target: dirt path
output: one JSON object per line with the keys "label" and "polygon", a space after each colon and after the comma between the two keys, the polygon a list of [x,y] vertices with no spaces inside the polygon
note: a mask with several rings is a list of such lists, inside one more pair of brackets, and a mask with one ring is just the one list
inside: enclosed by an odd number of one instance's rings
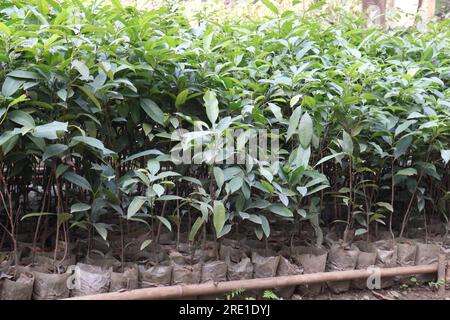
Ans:
{"label": "dirt path", "polygon": [[423,286],[405,287],[394,287],[387,289],[373,291],[367,290],[353,290],[339,294],[335,294],[327,290],[327,291],[317,296],[309,298],[298,295],[293,295],[292,300],[450,300],[450,291],[448,288],[443,297],[439,297],[437,291],[432,289],[427,285],[421,285]]}

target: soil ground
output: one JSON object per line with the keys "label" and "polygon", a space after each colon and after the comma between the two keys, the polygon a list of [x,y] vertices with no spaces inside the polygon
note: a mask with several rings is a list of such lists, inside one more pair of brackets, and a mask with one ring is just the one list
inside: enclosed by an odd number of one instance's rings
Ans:
{"label": "soil ground", "polygon": [[439,296],[437,290],[431,288],[427,285],[426,285],[403,288],[398,286],[390,288],[375,291],[367,290],[351,290],[347,292],[339,294],[335,294],[327,290],[322,294],[312,297],[305,297],[295,294],[292,298],[292,300],[450,300],[450,290],[446,289],[444,296]]}

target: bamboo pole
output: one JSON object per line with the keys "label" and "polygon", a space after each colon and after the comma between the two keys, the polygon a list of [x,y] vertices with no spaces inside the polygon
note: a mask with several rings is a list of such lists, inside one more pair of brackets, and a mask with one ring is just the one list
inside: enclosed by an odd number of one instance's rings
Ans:
{"label": "bamboo pole", "polygon": [[439,280],[441,279],[445,282],[439,287],[438,292],[439,296],[442,297],[445,295],[446,279],[446,272],[447,266],[446,257],[444,254],[440,254],[439,256],[438,265],[438,272],[437,279]]}
{"label": "bamboo pole", "polygon": [[[275,277],[243,280],[212,283],[207,283],[191,285],[179,285],[163,287],[145,288],[122,292],[115,292],[77,297],[66,299],[69,300],[142,300],[165,299],[171,299],[209,295],[217,295],[224,294],[236,289],[255,290],[274,288],[296,285],[301,285],[326,282],[341,281],[367,278],[373,275],[373,270],[364,270],[338,271]],[[407,275],[437,273],[439,264],[415,266],[399,267],[379,269],[379,275],[382,277],[389,277]]]}

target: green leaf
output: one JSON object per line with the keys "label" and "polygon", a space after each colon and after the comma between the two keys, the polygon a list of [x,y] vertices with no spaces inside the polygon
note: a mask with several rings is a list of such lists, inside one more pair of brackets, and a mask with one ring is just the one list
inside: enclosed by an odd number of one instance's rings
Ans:
{"label": "green leaf", "polygon": [[303,148],[307,148],[309,145],[311,141],[313,133],[313,123],[311,118],[308,113],[309,112],[305,112],[302,117],[299,124],[299,139],[301,144]]}
{"label": "green leaf", "polygon": [[81,61],[77,60],[73,60],[72,63],[72,67],[76,69],[79,73],[81,76],[80,80],[82,80],[86,81],[91,80],[89,68]]}
{"label": "green leaf", "polygon": [[430,61],[432,58],[434,54],[434,50],[432,46],[429,46],[423,51],[421,59],[423,61]]}
{"label": "green leaf", "polygon": [[204,102],[205,102],[206,112],[208,118],[213,125],[215,123],[217,119],[219,114],[218,101],[216,97],[216,93],[214,91],[208,90],[205,94],[203,98]]}
{"label": "green leaf", "polygon": [[345,131],[343,131],[343,139],[341,145],[343,152],[350,156],[353,155],[353,144],[352,137]]}
{"label": "green leaf", "polygon": [[216,235],[218,239],[229,233],[231,230],[232,225],[230,224],[226,224],[222,229],[220,233]]}
{"label": "green leaf", "polygon": [[89,90],[84,87],[77,85],[73,85],[76,87],[84,93],[94,104],[100,111],[101,109],[101,105],[99,101],[94,95],[94,94],[89,91]]}
{"label": "green leaf", "polygon": [[152,243],[152,240],[150,239],[146,239],[148,240],[143,241],[140,247],[140,251],[144,250],[147,247]]}
{"label": "green leaf", "polygon": [[100,151],[105,155],[108,155],[115,154],[115,152],[109,149],[107,149],[101,141],[95,138],[84,136],[77,136],[73,137],[70,143],[70,146],[74,146],[80,143],[84,144],[99,150]]}
{"label": "green leaf", "polygon": [[297,107],[293,112],[289,120],[289,124],[286,136],[286,141],[290,141],[289,140],[296,131],[299,124],[300,118],[302,111],[301,107]]}
{"label": "green leaf", "polygon": [[201,226],[203,225],[204,221],[201,217],[197,218],[192,227],[189,236],[189,241],[193,241]]}
{"label": "green leaf", "polygon": [[44,42],[43,46],[45,51],[47,51],[52,45],[52,44],[60,38],[60,35],[56,34],[54,34]]}
{"label": "green leaf", "polygon": [[334,158],[344,155],[344,153],[342,152],[338,153],[336,153],[326,156],[318,161],[317,164],[313,167],[316,167],[321,164]]}
{"label": "green leaf", "polygon": [[147,167],[150,172],[152,175],[156,175],[160,169],[160,162],[154,159],[151,159],[147,161]]}
{"label": "green leaf", "polygon": [[226,220],[226,215],[225,208],[222,202],[220,201],[215,200],[214,202],[213,211],[213,222],[216,232],[217,236],[221,232]]}
{"label": "green leaf", "polygon": [[261,220],[261,226],[264,233],[267,239],[270,235],[270,227],[268,219],[264,216],[263,215],[259,215],[259,216]]}
{"label": "green leaf", "polygon": [[14,70],[7,75],[10,77],[12,77],[22,79],[38,80],[43,79],[41,75],[35,72],[23,70]]}
{"label": "green leaf", "polygon": [[66,172],[69,167],[67,165],[63,164],[59,164],[56,170],[56,178],[58,178],[65,172]]}
{"label": "green leaf", "polygon": [[357,229],[355,232],[355,236],[357,236],[367,233],[367,229],[361,228]]}
{"label": "green leaf", "polygon": [[233,193],[240,189],[242,187],[243,183],[244,182],[242,177],[238,176],[230,180],[230,181],[228,184],[229,189],[230,193]]}
{"label": "green leaf", "polygon": [[410,176],[415,175],[417,174],[417,170],[413,168],[407,168],[405,169],[400,170],[395,174],[397,175]]}
{"label": "green leaf", "polygon": [[152,120],[161,125],[164,125],[164,114],[163,112],[153,100],[149,99],[141,99],[140,104],[141,107]]}
{"label": "green leaf", "polygon": [[0,146],[2,146],[12,139],[13,138],[18,136],[21,132],[22,131],[18,128],[15,129],[11,131],[7,131],[0,136]]}
{"label": "green leaf", "polygon": [[404,131],[412,124],[416,123],[418,121],[414,120],[408,120],[404,122],[396,128],[395,133],[394,135],[396,136]]}
{"label": "green leaf", "polygon": [[27,113],[20,110],[15,110],[9,113],[8,114],[8,119],[12,121],[25,127],[31,128],[35,127],[35,123],[33,117],[31,116]]}
{"label": "green leaf", "polygon": [[76,185],[81,188],[85,190],[92,191],[92,189],[90,183],[83,177],[71,171],[68,171],[63,174],[64,179],[71,183]]}
{"label": "green leaf", "polygon": [[268,210],[280,216],[285,217],[293,217],[293,214],[291,210],[284,206],[275,204],[268,207]]}
{"label": "green leaf", "polygon": [[441,151],[440,149],[441,157],[445,165],[447,165],[447,164],[450,160],[450,150],[441,149]]}
{"label": "green leaf", "polygon": [[108,232],[106,226],[107,228],[107,225],[103,223],[94,223],[94,226],[96,230],[99,234],[105,241],[107,240],[107,236]]}
{"label": "green leaf", "polygon": [[128,157],[121,162],[123,163],[134,160],[141,157],[151,155],[160,155],[164,154],[162,152],[158,150],[150,149],[151,150],[146,150],[133,155]]}
{"label": "green leaf", "polygon": [[22,215],[21,221],[31,217],[38,217],[52,215],[57,215],[54,213],[43,212],[39,212],[37,213],[30,213],[23,216]]}
{"label": "green leaf", "polygon": [[57,225],[58,227],[62,225],[63,223],[68,221],[73,217],[72,214],[68,213],[58,213],[57,216]]}
{"label": "green leaf", "polygon": [[26,82],[23,80],[19,80],[12,77],[6,77],[6,78],[2,86],[2,95],[5,97],[10,97]]}
{"label": "green leaf", "polygon": [[385,208],[389,211],[392,212],[394,211],[392,205],[390,203],[384,202],[378,202],[377,205]]}
{"label": "green leaf", "polygon": [[169,221],[165,218],[161,216],[156,216],[156,218],[160,220],[162,224],[164,224],[169,231],[172,231],[171,225]]}
{"label": "green leaf", "polygon": [[58,138],[58,133],[67,132],[68,123],[66,122],[64,123],[56,121],[44,125],[36,126],[33,131],[33,136],[40,138],[44,138],[52,140]]}
{"label": "green leaf", "polygon": [[[27,98],[27,96],[23,94],[24,95],[22,95],[17,98],[16,98],[8,104],[8,108],[9,108],[20,103],[21,102],[25,101]],[[0,116],[1,118],[1,113]]]}
{"label": "green leaf", "polygon": [[87,211],[91,209],[91,206],[87,204],[81,203],[76,203],[71,206],[70,213],[82,212]]}
{"label": "green leaf", "polygon": [[312,108],[314,108],[316,105],[316,101],[313,97],[309,96],[304,96],[303,99],[303,104],[308,106]]}
{"label": "green leaf", "polygon": [[129,219],[135,215],[141,208],[143,205],[147,200],[147,198],[142,196],[138,196],[134,197],[129,206],[127,210],[127,218]]}
{"label": "green leaf", "polygon": [[152,187],[153,191],[154,190],[158,197],[159,197],[164,194],[165,190],[164,187],[163,187],[159,184],[154,184]]}
{"label": "green leaf", "polygon": [[262,3],[271,11],[278,16],[279,12],[277,8],[274,3],[269,0],[261,0]]}
{"label": "green leaf", "polygon": [[9,27],[4,24],[5,23],[0,22],[0,32],[1,32],[6,36],[8,37],[11,36],[11,31]]}
{"label": "green leaf", "polygon": [[408,149],[412,142],[412,137],[410,136],[405,136],[407,137],[402,137],[397,143],[395,146],[394,153],[394,158],[397,159],[401,157]]}
{"label": "green leaf", "polygon": [[54,156],[59,155],[68,149],[68,146],[63,144],[52,144],[47,146],[44,153],[43,154],[42,160],[44,161]]}
{"label": "green leaf", "polygon": [[221,189],[223,185],[224,181],[224,176],[223,172],[220,167],[215,167],[213,168],[214,178],[218,187],[218,189]]}
{"label": "green leaf", "polygon": [[265,189],[271,193],[275,192],[274,191],[274,188],[273,187],[269,182],[265,180],[261,180],[261,184],[263,185]]}
{"label": "green leaf", "polygon": [[186,89],[182,91],[177,95],[175,103],[176,108],[179,108],[180,106],[184,105],[186,101],[189,94],[189,89]]}

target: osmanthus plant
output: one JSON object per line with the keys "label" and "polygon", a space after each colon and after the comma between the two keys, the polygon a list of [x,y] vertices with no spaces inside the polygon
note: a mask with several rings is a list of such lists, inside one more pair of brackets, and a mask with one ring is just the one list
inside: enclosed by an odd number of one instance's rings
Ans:
{"label": "osmanthus plant", "polygon": [[[368,238],[385,224],[393,236],[406,234],[411,219],[423,221],[424,225],[437,218],[447,222],[450,213],[449,188],[450,41],[449,20],[429,24],[429,30],[366,28],[362,18],[335,12],[319,13],[314,6],[300,15],[291,11],[282,12],[269,1],[265,1],[271,15],[258,19],[225,19],[213,14],[198,21],[191,21],[171,6],[146,11],[123,6],[117,1],[84,3],[74,0],[4,0],[0,5],[0,201],[1,240],[9,236],[11,248],[17,246],[15,237],[27,223],[36,223],[34,245],[69,239],[74,235],[91,238],[98,235],[109,241],[114,234],[127,232],[123,224],[142,223],[144,236],[156,243],[164,227],[176,226],[177,240],[198,240],[200,231],[204,231],[202,240],[249,235],[266,240],[278,231],[297,237],[304,222],[312,223],[316,234],[316,245],[322,245],[322,228],[345,222],[349,239],[352,233]],[[236,129],[265,130],[279,139],[277,161],[250,160],[244,164],[216,164],[218,137]],[[189,149],[189,142],[201,137],[204,158],[199,163],[175,164],[171,156],[179,141],[170,139],[178,129],[187,132],[185,149]]]}

